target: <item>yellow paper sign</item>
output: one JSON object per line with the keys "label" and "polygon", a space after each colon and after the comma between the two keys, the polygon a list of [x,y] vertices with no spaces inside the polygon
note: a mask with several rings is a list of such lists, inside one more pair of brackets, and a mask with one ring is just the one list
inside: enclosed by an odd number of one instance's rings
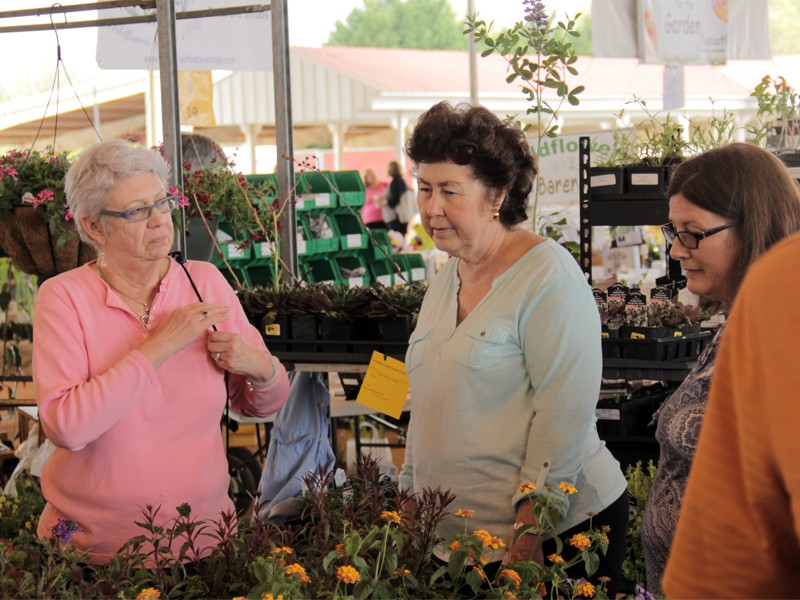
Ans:
{"label": "yellow paper sign", "polygon": [[401,416],[410,385],[403,362],[378,352],[373,352],[368,368],[357,397],[356,402],[396,418]]}
{"label": "yellow paper sign", "polygon": [[181,124],[186,125],[205,127],[212,127],[216,125],[213,110],[213,87],[211,71],[179,71],[178,75]]}

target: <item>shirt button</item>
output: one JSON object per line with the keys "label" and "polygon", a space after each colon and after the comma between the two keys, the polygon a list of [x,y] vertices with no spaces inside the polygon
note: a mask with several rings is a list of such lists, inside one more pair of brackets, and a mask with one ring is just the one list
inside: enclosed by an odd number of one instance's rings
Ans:
{"label": "shirt button", "polygon": [[482,331],[480,334],[481,337],[484,337],[486,333],[485,331]]}

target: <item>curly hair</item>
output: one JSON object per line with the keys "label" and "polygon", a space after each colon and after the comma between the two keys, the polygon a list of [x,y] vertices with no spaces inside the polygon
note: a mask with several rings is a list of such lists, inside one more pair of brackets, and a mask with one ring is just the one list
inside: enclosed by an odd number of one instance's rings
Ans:
{"label": "curly hair", "polygon": [[669,198],[679,193],[695,206],[721,216],[734,224],[733,231],[740,243],[739,249],[726,284],[725,296],[733,299],[750,265],[777,242],[800,230],[800,192],[798,185],[780,159],[772,153],[751,144],[734,143],[707,152],[687,160],[678,166],[672,175],[667,192]]}
{"label": "curly hair", "polygon": [[484,107],[463,103],[454,107],[446,101],[435,105],[422,115],[405,146],[405,153],[417,166],[422,163],[452,162],[458,165],[471,167],[476,178],[488,189],[505,189],[506,195],[499,210],[499,221],[508,228],[527,220],[528,198],[532,190],[537,172],[537,163],[524,133],[517,123],[503,122],[493,113]]}

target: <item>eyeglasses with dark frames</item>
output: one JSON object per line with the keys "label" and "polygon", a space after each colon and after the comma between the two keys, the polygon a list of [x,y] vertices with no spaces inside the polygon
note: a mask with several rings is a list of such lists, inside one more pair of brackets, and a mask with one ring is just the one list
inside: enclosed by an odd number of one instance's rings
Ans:
{"label": "eyeglasses with dark frames", "polygon": [[123,211],[101,210],[99,214],[105,216],[111,216],[124,219],[128,222],[139,222],[148,220],[151,218],[153,210],[157,209],[160,213],[165,214],[174,210],[177,204],[177,195],[169,195],[151,204],[146,204]]}
{"label": "eyeglasses with dark frames", "polygon": [[715,234],[730,228],[734,227],[735,223],[730,223],[708,230],[702,232],[676,231],[673,223],[671,222],[661,226],[661,230],[668,244],[672,245],[676,237],[686,249],[694,250],[699,247],[700,241]]}

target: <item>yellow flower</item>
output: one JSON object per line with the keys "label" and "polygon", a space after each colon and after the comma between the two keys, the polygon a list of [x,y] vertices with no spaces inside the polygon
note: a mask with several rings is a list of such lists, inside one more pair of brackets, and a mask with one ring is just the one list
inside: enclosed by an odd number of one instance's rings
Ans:
{"label": "yellow flower", "polygon": [[297,563],[289,565],[285,568],[285,573],[290,576],[295,575],[297,579],[300,583],[310,583],[311,580],[303,566]]}
{"label": "yellow flower", "polygon": [[289,547],[276,547],[271,550],[271,553],[275,555],[290,555],[294,553],[293,549]]}
{"label": "yellow flower", "polygon": [[403,576],[408,575],[410,572],[410,570],[406,569],[399,569],[395,571],[394,574],[402,577]]}
{"label": "yellow flower", "polygon": [[579,581],[576,585],[575,592],[578,596],[589,597],[593,597],[595,593],[595,588],[593,584],[587,581]]}
{"label": "yellow flower", "polygon": [[283,596],[284,595],[280,594],[278,596],[274,596],[272,593],[268,592],[262,596],[262,600],[283,600]]}
{"label": "yellow flower", "polygon": [[334,549],[335,550],[340,552],[344,550],[344,543],[337,543]]}
{"label": "yellow flower", "polygon": [[521,578],[519,574],[515,570],[509,569],[505,569],[500,572],[500,578],[506,578],[514,584],[515,586],[519,587],[521,584]]}
{"label": "yellow flower", "polygon": [[136,597],[136,600],[158,600],[161,598],[161,594],[159,590],[155,588],[149,587],[151,588],[143,588]]}
{"label": "yellow flower", "polygon": [[345,583],[357,583],[360,579],[360,574],[357,569],[349,565],[344,565],[346,566],[341,566],[337,569],[336,574],[337,578]]}
{"label": "yellow flower", "polygon": [[461,547],[461,546],[458,540],[454,540],[450,545],[449,548],[450,551],[454,552],[458,551]]}
{"label": "yellow flower", "polygon": [[557,554],[552,554],[550,555],[546,558],[555,564],[563,564],[565,561],[563,557]]}
{"label": "yellow flower", "polygon": [[574,495],[577,491],[577,489],[573,486],[564,482],[562,482],[558,484],[558,488],[569,495]]}
{"label": "yellow flower", "polygon": [[476,530],[474,534],[481,542],[484,547],[489,547],[493,549],[498,549],[506,546],[505,545],[504,542],[498,537],[491,535],[488,531],[484,530]]}
{"label": "yellow flower", "polygon": [[591,546],[591,540],[585,535],[580,533],[575,535],[569,540],[569,544],[578,549],[582,551],[585,550]]}
{"label": "yellow flower", "polygon": [[472,518],[474,515],[474,510],[460,509],[455,512],[455,516],[459,518],[465,518],[463,519]]}
{"label": "yellow flower", "polygon": [[380,518],[389,521],[391,521],[399,525],[401,521],[399,514],[394,511],[385,511],[381,513]]}
{"label": "yellow flower", "polygon": [[480,577],[482,581],[486,582],[486,576],[483,570],[483,569],[480,568],[476,566],[473,566],[473,571],[477,573]]}
{"label": "yellow flower", "polygon": [[518,600],[517,596],[512,592],[507,590],[504,594],[504,597],[508,599],[509,600]]}
{"label": "yellow flower", "polygon": [[528,494],[536,490],[536,486],[531,482],[530,481],[520,485],[518,488],[518,492]]}

